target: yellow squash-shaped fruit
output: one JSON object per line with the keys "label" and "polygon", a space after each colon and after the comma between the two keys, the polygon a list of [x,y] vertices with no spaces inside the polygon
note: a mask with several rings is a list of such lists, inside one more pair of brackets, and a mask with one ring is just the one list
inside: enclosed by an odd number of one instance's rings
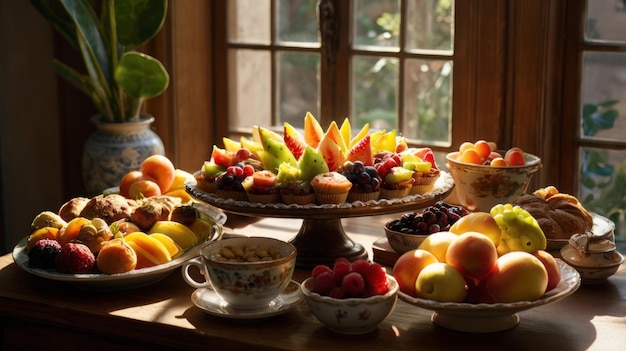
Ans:
{"label": "yellow squash-shaped fruit", "polygon": [[142,232],[134,232],[125,236],[124,239],[133,249],[137,256],[137,260],[136,269],[154,266],[166,263],[171,261],[171,257],[167,248],[158,240]]}
{"label": "yellow squash-shaped fruit", "polygon": [[198,238],[194,232],[189,228],[183,224],[178,222],[172,221],[157,221],[148,232],[148,234],[159,233],[165,234],[171,238],[184,250],[186,250],[193,246],[197,244]]}
{"label": "yellow squash-shaped fruit", "polygon": [[166,235],[161,233],[154,233],[149,235],[151,237],[161,242],[165,246],[169,253],[172,259],[179,257],[184,251],[173,239]]}

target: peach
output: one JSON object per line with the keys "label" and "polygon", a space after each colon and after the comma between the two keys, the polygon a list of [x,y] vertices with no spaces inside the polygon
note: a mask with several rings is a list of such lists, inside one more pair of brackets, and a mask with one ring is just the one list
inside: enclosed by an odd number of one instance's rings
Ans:
{"label": "peach", "polygon": [[162,193],[160,188],[158,184],[154,181],[146,179],[140,179],[130,185],[129,192],[129,198],[134,199],[138,199],[161,195]]}
{"label": "peach", "polygon": [[135,269],[137,262],[137,255],[130,245],[120,238],[116,238],[104,243],[97,256],[96,264],[100,271],[107,274],[113,274],[129,272]]}
{"label": "peach", "polygon": [[144,176],[152,178],[160,188],[161,193],[167,192],[171,186],[176,176],[176,170],[173,164],[166,156],[160,155],[152,155],[144,160],[140,166],[140,170]]}
{"label": "peach", "polygon": [[437,232],[429,235],[421,242],[417,248],[425,250],[430,252],[435,255],[435,256],[439,262],[446,262],[446,253],[450,243],[458,238],[458,235],[447,231],[443,231],[441,232]]}
{"label": "peach", "polygon": [[548,283],[548,273],[542,261],[532,254],[521,251],[512,251],[499,257],[496,264],[484,279],[485,290],[494,302],[499,303],[499,302],[506,303],[521,301],[531,301],[539,299],[545,294]]}
{"label": "peach", "polygon": [[417,277],[423,268],[433,263],[437,262],[437,258],[433,254],[428,251],[419,249],[413,249],[415,250],[410,250],[401,255],[393,266],[392,274],[399,284],[399,290],[416,298],[415,282],[416,284]]}
{"label": "peach", "polygon": [[142,179],[143,175],[143,173],[137,170],[133,171],[131,171],[125,174],[122,178],[120,182],[119,189],[119,194],[127,198],[130,198],[130,195],[129,190],[131,185],[137,181]]}
{"label": "peach", "polygon": [[458,236],[448,247],[446,254],[446,262],[450,264],[458,270],[463,275],[478,280],[482,279],[494,266],[498,258],[496,247],[491,239],[487,236],[478,232],[467,232]]}
{"label": "peach", "polygon": [[552,254],[543,250],[539,250],[533,253],[544,265],[546,269],[548,276],[548,283],[546,288],[546,292],[547,292],[555,288],[559,283],[561,279],[561,274],[560,269],[558,263]]}
{"label": "peach", "polygon": [[493,242],[496,247],[499,245],[501,234],[502,232],[494,218],[489,212],[472,212],[467,215],[462,217],[450,227],[449,231],[458,235],[463,233],[472,231],[481,233],[489,237]]}

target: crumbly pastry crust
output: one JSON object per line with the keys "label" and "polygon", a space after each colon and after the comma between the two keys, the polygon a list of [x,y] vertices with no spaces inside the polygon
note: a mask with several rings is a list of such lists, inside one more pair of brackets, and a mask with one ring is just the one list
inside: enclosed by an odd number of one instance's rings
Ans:
{"label": "crumbly pastry crust", "polygon": [[528,194],[524,195],[517,200],[516,204],[528,211],[537,221],[548,239],[569,239],[573,234],[582,233],[593,228],[593,219],[591,215],[574,196],[559,192],[557,188],[552,186],[536,190],[533,194]]}

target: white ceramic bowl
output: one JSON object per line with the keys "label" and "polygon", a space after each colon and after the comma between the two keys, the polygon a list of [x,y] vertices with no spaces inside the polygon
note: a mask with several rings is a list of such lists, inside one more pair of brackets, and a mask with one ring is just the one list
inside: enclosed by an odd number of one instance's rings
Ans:
{"label": "white ceramic bowl", "polygon": [[389,316],[393,310],[396,304],[398,296],[398,283],[391,275],[387,275],[388,282],[390,290],[386,294],[374,296],[366,298],[355,298],[337,299],[312,292],[314,282],[312,278],[308,278],[301,284],[301,288],[310,311],[319,321],[332,331],[342,334],[364,334],[375,330],[381,322]]}
{"label": "white ceramic bowl", "polygon": [[459,204],[471,211],[480,211],[489,212],[492,207],[498,204],[512,203],[518,199],[521,195],[525,194],[532,176],[542,166],[540,157],[525,152],[526,165],[501,167],[485,165],[477,165],[462,162],[458,160],[459,152],[451,152],[446,155],[447,166],[455,184],[454,194],[458,200]]}
{"label": "white ceramic bowl", "polygon": [[[532,301],[522,301],[510,303],[480,303],[476,304],[468,303],[439,302],[432,300],[417,298],[401,292],[399,294],[400,299],[414,306],[434,311],[431,317],[433,323],[445,328],[457,331],[473,333],[486,333],[503,331],[516,327],[520,321],[519,312],[551,303],[559,301],[574,293],[579,287],[581,283],[580,274],[572,267],[560,259],[557,259],[561,273],[561,280],[557,286],[545,294],[542,298]],[[551,318],[547,314],[545,318]]]}
{"label": "white ceramic bowl", "polygon": [[[295,267],[297,251],[295,247],[289,243],[276,239],[264,237],[238,237],[225,239],[207,244],[200,252],[200,256],[189,261],[183,265],[182,270],[183,277],[188,284],[197,288],[212,288],[227,303],[233,308],[251,309],[264,307],[277,297],[290,283]],[[281,254],[281,258],[268,261],[246,262],[232,262],[215,260],[223,247],[241,247],[250,244],[260,247],[272,247],[278,249]],[[190,274],[189,269],[193,265],[201,271],[205,278],[205,282],[198,282]]]}
{"label": "white ceramic bowl", "polygon": [[410,250],[416,249],[424,240],[428,235],[420,234],[409,234],[389,229],[388,224],[395,221],[397,221],[400,219],[395,219],[385,223],[384,228],[385,234],[391,247],[395,250],[394,251],[400,254],[404,253]]}

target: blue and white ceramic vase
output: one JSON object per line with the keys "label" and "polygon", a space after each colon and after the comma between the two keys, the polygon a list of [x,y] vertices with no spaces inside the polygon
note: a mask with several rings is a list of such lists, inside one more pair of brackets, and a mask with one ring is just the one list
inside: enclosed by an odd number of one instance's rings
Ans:
{"label": "blue and white ceramic vase", "polygon": [[96,115],[91,120],[98,129],[87,140],[84,148],[82,160],[82,172],[87,195],[91,197],[101,193],[108,188],[119,186],[119,182],[126,173],[133,170],[139,170],[141,163],[148,157],[155,154],[164,155],[164,146],[159,136],[149,128],[154,121],[154,117],[145,114],[138,122],[110,123],[102,122],[100,116]]}

